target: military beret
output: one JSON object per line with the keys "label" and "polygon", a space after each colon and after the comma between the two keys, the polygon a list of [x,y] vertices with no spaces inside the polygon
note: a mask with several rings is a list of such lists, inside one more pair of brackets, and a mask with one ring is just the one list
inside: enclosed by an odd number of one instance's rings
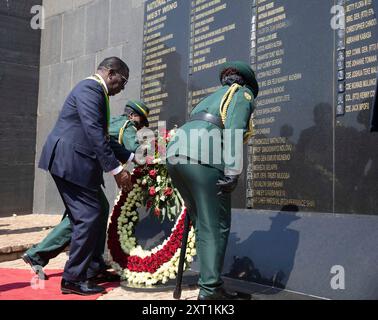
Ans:
{"label": "military beret", "polygon": [[126,103],[126,108],[129,107],[144,119],[144,124],[147,128],[149,125],[148,116],[150,111],[148,107],[141,101],[135,100],[131,100]]}
{"label": "military beret", "polygon": [[236,69],[244,79],[246,82],[246,87],[248,87],[252,92],[255,98],[257,98],[259,91],[259,87],[258,83],[256,79],[255,73],[250,66],[250,65],[242,61],[230,61],[232,62],[227,62],[222,65],[221,67],[220,74],[220,79],[224,70],[228,69],[229,68]]}

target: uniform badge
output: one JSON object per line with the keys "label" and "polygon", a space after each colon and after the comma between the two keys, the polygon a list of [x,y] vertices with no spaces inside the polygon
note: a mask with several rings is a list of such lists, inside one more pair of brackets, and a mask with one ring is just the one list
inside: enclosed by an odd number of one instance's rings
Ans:
{"label": "uniform badge", "polygon": [[252,100],[252,96],[248,93],[246,92],[245,91],[244,96],[246,99],[246,100],[251,101]]}

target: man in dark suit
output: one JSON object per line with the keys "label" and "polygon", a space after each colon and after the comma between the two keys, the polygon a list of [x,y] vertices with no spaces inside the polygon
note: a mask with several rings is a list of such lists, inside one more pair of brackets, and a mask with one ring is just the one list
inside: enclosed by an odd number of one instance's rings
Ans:
{"label": "man in dark suit", "polygon": [[[64,214],[60,223],[39,243],[34,245],[21,256],[25,263],[29,264],[34,272],[43,280],[47,280],[48,276],[44,273],[43,268],[48,264],[50,260],[54,258],[64,251],[71,241],[72,226],[68,215]],[[99,196],[102,210],[101,218],[102,222],[105,226],[98,235],[95,254],[93,254],[92,261],[96,261],[99,267],[98,273],[90,279],[97,283],[120,281],[119,276],[107,270],[111,267],[106,264],[103,256],[104,254],[106,238],[106,228],[109,215],[110,206],[105,194],[102,190]],[[131,157],[136,164],[136,158],[134,157],[134,153],[118,143],[117,139],[111,136],[110,145],[117,159],[123,164],[129,163]],[[110,134],[112,129],[110,125]]]}
{"label": "man in dark suit", "polygon": [[73,229],[70,248],[69,259],[66,263],[61,284],[62,293],[72,293],[86,295],[102,293],[106,290],[89,279],[98,274],[100,266],[98,262],[93,259],[98,239],[98,235],[105,226],[101,218],[101,206],[100,201],[101,187],[104,183],[103,172],[112,173],[119,188],[130,190],[132,186],[129,173],[123,169],[111,148],[108,132],[110,119],[109,96],[113,96],[121,92],[128,81],[129,69],[123,61],[116,57],[112,57],[104,60],[99,66],[96,74],[92,77],[82,81],[71,91],[64,104],[55,126],[49,135],[41,153],[39,167],[50,172],[55,182],[64,204]]}
{"label": "man in dark suit", "polygon": [[[109,131],[111,147],[117,159],[123,164],[129,163],[131,158],[138,165],[136,157],[134,155],[140,145],[137,137],[137,130],[149,125],[148,119],[149,109],[142,101],[132,100],[127,102],[124,114],[119,116],[112,117],[110,122]],[[43,281],[49,278],[44,272],[43,269],[51,260],[64,251],[71,241],[72,228],[70,220],[68,216],[64,215],[62,221],[39,243],[35,245],[23,254],[22,258]],[[106,228],[103,228],[98,236],[97,247],[92,259],[96,261],[100,267],[98,274],[91,279],[97,283],[119,281],[121,277],[108,271],[110,267],[106,263],[103,257],[105,248],[106,236]],[[110,207],[103,191],[100,196],[103,224],[107,225]]]}

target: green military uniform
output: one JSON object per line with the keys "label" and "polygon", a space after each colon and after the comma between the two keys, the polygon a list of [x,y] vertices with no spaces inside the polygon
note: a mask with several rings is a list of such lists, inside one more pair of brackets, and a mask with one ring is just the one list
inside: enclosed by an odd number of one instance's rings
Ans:
{"label": "green military uniform", "polygon": [[[183,198],[196,230],[196,244],[200,267],[200,276],[199,283],[201,296],[214,296],[222,286],[221,275],[231,222],[231,193],[220,193],[216,183],[227,175],[240,174],[242,169],[240,163],[226,162],[222,152],[221,159],[212,153],[217,147],[212,139],[206,144],[207,137],[209,132],[223,134],[223,128],[214,123],[202,119],[188,122],[178,129],[176,135],[167,147],[167,167],[173,183]],[[248,72],[243,78],[249,77],[251,86],[225,85],[198,104],[191,114],[191,119],[195,119],[199,115],[205,113],[214,116],[218,119],[223,118],[224,129],[229,129],[231,137],[235,137],[237,128],[246,133],[250,125],[250,120],[254,107],[254,96],[257,96],[258,88],[252,69],[243,62],[235,62],[223,66],[222,71],[229,67]],[[228,109],[223,113],[220,107],[222,102],[228,103]],[[197,135],[191,135],[192,130],[203,130]],[[231,144],[231,151],[241,153]],[[193,159],[195,163],[190,163],[187,159]],[[223,141],[220,148],[224,148]],[[207,149],[205,153],[200,151]]]}
{"label": "green military uniform", "polygon": [[[119,138],[126,149],[135,153],[140,144],[137,138],[137,128],[136,123],[128,119],[128,116],[124,115],[119,117],[112,117],[110,121],[110,128],[109,134],[114,137],[116,137],[119,142]],[[123,134],[120,138],[120,133],[121,129],[125,129]]]}
{"label": "green military uniform", "polygon": [[[29,249],[26,253],[35,263],[43,267],[47,265],[49,260],[60,254],[69,244],[71,240],[72,227],[68,216],[65,216],[59,224],[38,244]],[[107,225],[107,223],[109,212],[109,204],[103,191],[101,190],[99,194],[102,214],[101,217],[101,225]],[[94,256],[101,256],[104,251],[106,236],[106,231],[104,228],[99,235],[98,247],[96,249]],[[102,264],[102,261],[98,262]]]}
{"label": "green military uniform", "polygon": [[[50,259],[54,258],[64,250],[71,241],[72,228],[68,216],[64,216],[62,220],[39,244],[35,245],[26,252],[26,255],[35,263],[43,267],[47,265]],[[117,140],[129,151],[135,152],[139,145],[136,135],[137,131],[136,124],[128,119],[129,118],[125,114],[120,116],[111,118],[109,129],[110,136]],[[129,101],[125,106],[131,108],[137,113],[143,117],[144,125],[148,126],[149,125],[147,117],[148,117],[149,111],[148,107],[140,101]],[[109,204],[102,189],[99,195],[102,213],[102,225],[107,225],[107,222],[109,214]],[[103,229],[99,235],[98,248],[96,248],[95,257],[101,257],[104,251],[106,239],[106,229]],[[97,263],[104,263],[102,260]]]}
{"label": "green military uniform", "polygon": [[[127,114],[122,115],[124,116],[110,118],[110,127],[109,134],[114,137],[117,137],[118,142],[124,146],[128,151],[136,152],[140,144],[138,138],[137,139],[138,124],[133,121],[129,119]],[[142,101],[131,100],[126,103],[125,114],[128,109],[142,117],[142,125],[147,127],[149,126],[148,117],[150,110]]]}

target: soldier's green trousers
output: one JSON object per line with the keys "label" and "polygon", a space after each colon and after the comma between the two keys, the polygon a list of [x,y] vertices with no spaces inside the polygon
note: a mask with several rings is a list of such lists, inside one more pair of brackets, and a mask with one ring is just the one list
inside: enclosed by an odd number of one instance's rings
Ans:
{"label": "soldier's green trousers", "polygon": [[227,194],[217,195],[219,189],[216,185],[219,179],[223,177],[223,172],[210,166],[199,164],[172,164],[168,161],[167,167],[174,186],[178,189],[185,202],[188,212],[195,227],[196,235],[196,245],[200,268],[200,276],[199,280],[200,294],[206,296],[214,294],[223,284],[221,277],[226,249],[231,225],[231,195]]}
{"label": "soldier's green trousers", "polygon": [[[30,258],[43,267],[47,265],[50,259],[54,258],[62,252],[70,244],[72,229],[68,215],[65,214],[61,222],[38,244],[29,249],[26,253]],[[96,263],[103,267],[104,263],[102,257],[104,251],[106,239],[106,229],[109,213],[109,204],[102,189],[99,195],[101,205],[102,215],[101,224],[103,227],[99,236],[94,257]]]}

